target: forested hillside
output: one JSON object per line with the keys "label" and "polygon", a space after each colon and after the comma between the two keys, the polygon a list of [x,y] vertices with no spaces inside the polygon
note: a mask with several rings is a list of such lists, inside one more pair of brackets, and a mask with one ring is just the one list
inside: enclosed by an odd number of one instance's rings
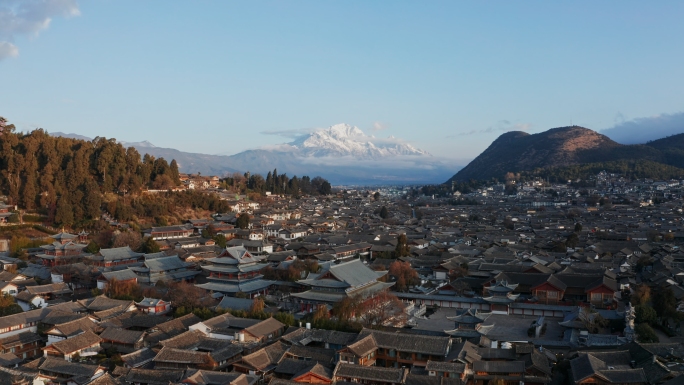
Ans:
{"label": "forested hillside", "polygon": [[141,160],[141,155],[133,148],[126,149],[113,139],[97,138],[92,142],[51,136],[40,128],[27,134],[16,133],[13,125],[4,124],[0,140],[0,191],[7,196],[7,203],[17,205],[28,210],[37,210],[59,224],[71,224],[77,221],[99,218],[104,194],[133,194],[145,187],[167,189],[179,184],[178,169],[174,160],[170,164],[162,158],[158,159],[148,156]]}
{"label": "forested hillside", "polygon": [[[165,216],[178,217],[178,213],[192,209],[208,210],[214,212],[227,212],[229,206],[216,195],[193,190],[155,194],[140,194],[144,189],[169,190],[180,185],[178,166],[174,159],[169,164],[166,159],[141,154],[133,147],[125,148],[115,140],[98,137],[91,141],[51,136],[41,128],[28,133],[16,133],[15,127],[0,117],[0,193],[6,196],[7,203],[38,214],[47,222],[63,226],[87,227],[100,218],[104,210],[121,222],[148,217],[157,223],[166,223]],[[330,184],[323,178],[296,177],[290,178],[275,171],[264,178],[260,175],[238,174],[223,180],[222,187],[242,193],[271,191],[277,193],[325,194],[330,192]]]}

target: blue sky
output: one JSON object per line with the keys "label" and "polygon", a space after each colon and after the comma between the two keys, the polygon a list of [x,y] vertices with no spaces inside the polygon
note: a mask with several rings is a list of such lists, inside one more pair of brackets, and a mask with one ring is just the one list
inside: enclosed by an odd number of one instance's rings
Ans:
{"label": "blue sky", "polygon": [[399,137],[437,156],[459,159],[474,158],[505,130],[524,130],[532,133],[573,123],[600,131],[612,128],[629,141],[629,129],[641,130],[659,116],[676,117],[684,124],[684,51],[682,47],[684,2],[604,1],[600,2],[496,1],[481,2],[435,1],[248,1],[0,0],[0,113],[23,130],[36,128],[132,141],[148,140],[158,146],[205,153],[231,153],[292,140],[283,136],[263,133],[320,128],[343,122],[358,126],[368,134]]}

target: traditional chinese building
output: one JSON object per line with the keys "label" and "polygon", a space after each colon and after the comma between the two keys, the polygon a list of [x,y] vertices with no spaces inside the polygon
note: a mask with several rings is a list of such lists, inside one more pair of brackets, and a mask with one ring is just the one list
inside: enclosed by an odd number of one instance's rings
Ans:
{"label": "traditional chinese building", "polygon": [[387,274],[387,271],[375,271],[363,264],[359,259],[337,264],[329,262],[321,265],[321,273],[309,273],[306,279],[296,281],[301,285],[307,286],[311,289],[300,293],[293,293],[291,297],[295,297],[301,310],[312,311],[319,305],[332,305],[348,297],[360,296],[365,299],[369,299],[391,287],[394,283],[381,282],[379,279]]}
{"label": "traditional chinese building", "polygon": [[509,304],[515,301],[520,296],[517,294],[512,294],[513,290],[519,285],[515,284],[510,284],[506,281],[497,281],[493,286],[484,287],[484,291],[490,295],[482,298],[490,304],[490,311],[495,314],[509,314]]}
{"label": "traditional chinese building", "polygon": [[43,252],[35,256],[40,258],[44,266],[52,266],[72,264],[81,261],[84,255],[84,245],[79,243],[75,243],[79,236],[62,232],[51,236],[54,241],[49,244],[40,246],[43,250]]}
{"label": "traditional chinese building", "polygon": [[488,333],[494,325],[489,325],[485,326],[481,324],[492,314],[490,313],[482,313],[476,310],[470,309],[460,311],[458,315],[446,318],[455,322],[455,328],[451,330],[445,330],[445,333],[454,337],[469,338],[477,338]]}
{"label": "traditional chinese building", "polygon": [[269,265],[266,261],[267,256],[263,255],[252,255],[245,247],[239,246],[228,247],[216,258],[208,258],[204,260],[207,264],[201,266],[202,270],[207,277],[208,282],[197,286],[206,290],[218,293],[217,297],[224,295],[234,296],[239,292],[245,293],[251,297],[268,293],[269,286],[275,282],[263,279],[262,270]]}

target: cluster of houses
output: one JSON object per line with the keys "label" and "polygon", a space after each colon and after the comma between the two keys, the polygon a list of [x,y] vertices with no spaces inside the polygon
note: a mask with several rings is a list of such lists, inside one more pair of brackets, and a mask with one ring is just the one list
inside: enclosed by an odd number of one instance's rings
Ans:
{"label": "cluster of houses", "polygon": [[[288,327],[272,317],[264,320],[237,318],[227,313],[205,320],[191,314],[176,318],[149,311],[152,307],[165,305],[158,300],[146,299],[140,302],[109,299],[101,296],[53,305],[0,318],[0,377],[5,376],[13,383],[74,384],[164,385],[169,384],[280,384],[289,385],[305,383],[334,384],[360,383],[381,385],[416,384],[436,385],[451,384],[485,384],[502,379],[507,383],[550,384],[561,356],[556,350],[521,341],[497,343],[478,333],[457,337],[417,330],[392,328],[366,329],[356,332],[313,329],[309,325]],[[684,358],[684,348],[681,343],[643,344],[632,342],[615,349],[590,350],[568,353],[573,384],[680,384],[684,375],[671,369]],[[112,368],[97,363],[105,352],[120,354],[120,362]],[[456,318],[457,323],[481,322],[483,315],[469,311]]]}
{"label": "cluster of houses", "polygon": [[218,187],[220,183],[220,178],[217,176],[203,176],[200,174],[191,174],[179,173],[179,179],[183,187],[189,189],[205,190]]}
{"label": "cluster of houses", "polygon": [[[395,191],[344,191],[330,197],[275,197],[258,203],[235,198],[234,211],[174,226],[152,227],[143,233],[160,244],[161,252],[144,254],[126,247],[103,249],[93,255],[84,251],[90,234],[55,234],[52,243],[30,251],[31,263],[11,274],[13,260],[0,260],[7,271],[0,273],[1,292],[12,295],[26,312],[0,318],[17,345],[18,359],[41,358],[11,369],[51,377],[47,382],[96,381],[137,384],[186,383],[256,383],[475,384],[549,384],[558,371],[574,384],[684,384],[684,346],[679,341],[641,344],[633,329],[634,309],[628,306],[629,297],[640,285],[649,286],[653,292],[670,289],[684,311],[684,215],[683,188],[679,182],[630,181],[603,172],[590,182],[553,186],[535,181],[520,185],[513,196],[503,185],[441,197],[408,194],[402,199],[388,199]],[[73,300],[95,287],[103,291],[112,280],[150,287],[160,282],[187,281],[202,289],[221,308],[247,307],[251,298],[264,297],[300,318],[323,307],[330,310],[345,299],[360,298],[369,303],[388,291],[399,299],[408,318],[354,333],[287,327],[274,319],[252,320],[224,315],[205,321],[188,316],[170,320],[172,305],[154,297],[138,302],[118,302],[102,296]],[[500,317],[533,321],[533,336],[546,322],[564,327],[562,335],[524,341],[489,337],[507,325]],[[77,369],[81,359],[115,347],[125,363],[112,371],[102,368]],[[590,330],[580,321],[588,312],[625,325],[610,332]],[[414,281],[400,287],[389,269],[397,260],[416,272]],[[426,327],[434,310],[434,317],[446,314],[447,328]],[[682,332],[678,319],[662,320],[673,336]],[[249,227],[237,228],[238,212],[250,215]],[[59,358],[73,375],[55,372]],[[216,245],[216,234],[226,239],[226,247]],[[302,262],[314,262],[315,269],[302,268]],[[18,333],[40,331],[38,337]]]}

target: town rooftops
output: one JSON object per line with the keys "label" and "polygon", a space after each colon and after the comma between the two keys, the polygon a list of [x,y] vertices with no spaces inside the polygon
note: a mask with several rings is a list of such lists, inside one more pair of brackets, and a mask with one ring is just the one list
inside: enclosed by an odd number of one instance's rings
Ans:
{"label": "town rooftops", "polygon": [[[131,250],[129,246],[122,247],[106,249],[102,249],[98,252],[104,261],[111,261],[132,259],[136,259],[141,257],[145,254],[135,252]],[[97,257],[92,258],[96,259]]]}
{"label": "town rooftops", "polygon": [[582,381],[590,377],[595,375],[609,382],[622,383],[647,383],[646,376],[642,368],[633,369],[628,366],[631,359],[629,352],[621,351],[623,352],[604,352],[609,354],[580,353],[580,356],[570,361],[573,380],[576,382]]}

